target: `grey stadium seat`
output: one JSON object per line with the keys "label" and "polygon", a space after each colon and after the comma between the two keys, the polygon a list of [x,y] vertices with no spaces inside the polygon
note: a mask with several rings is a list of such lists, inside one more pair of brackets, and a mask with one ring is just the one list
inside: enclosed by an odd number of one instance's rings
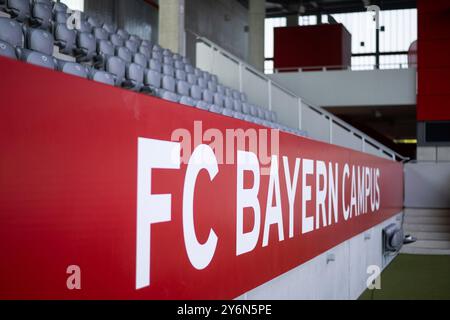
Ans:
{"label": "grey stadium seat", "polygon": [[172,77],[168,75],[164,75],[162,78],[162,89],[166,91],[169,91],[175,93],[176,87],[176,80]]}
{"label": "grey stadium seat", "polygon": [[225,95],[231,97],[232,97],[232,89],[228,87],[225,87]]}
{"label": "grey stadium seat", "polygon": [[52,9],[54,16],[57,13],[67,13],[68,8],[66,4],[59,2],[54,2],[53,5],[53,11]]}
{"label": "grey stadium seat", "polygon": [[77,35],[77,47],[75,51],[76,53],[76,57],[78,62],[83,62],[92,60],[93,58],[96,54],[96,42],[95,38],[91,33],[83,32],[79,32]]}
{"label": "grey stadium seat", "polygon": [[55,45],[57,45],[62,53],[70,55],[72,55],[76,47],[76,31],[74,30],[69,30],[66,25],[65,23],[60,23],[55,26],[54,35],[55,39]]}
{"label": "grey stadium seat", "polygon": [[31,26],[36,27],[43,28],[49,30],[52,24],[52,19],[53,17],[52,12],[52,8],[49,4],[41,3],[34,3],[32,11],[32,15],[30,19]]}
{"label": "grey stadium seat", "polygon": [[110,73],[114,75],[115,81],[115,85],[118,86],[122,86],[125,77],[126,71],[126,63],[121,58],[114,56],[108,58],[105,65],[105,70]]}
{"label": "grey stadium seat", "polygon": [[135,63],[130,63],[126,68],[126,77],[127,81],[125,82],[125,86],[135,91],[139,91],[143,88],[144,84],[144,75],[145,69],[141,66]]}
{"label": "grey stadium seat", "polygon": [[105,29],[97,27],[96,26],[93,30],[94,37],[95,37],[97,41],[100,40],[108,40],[109,38],[109,34]]}
{"label": "grey stadium seat", "polygon": [[103,69],[108,58],[112,56],[114,56],[114,47],[112,43],[110,41],[106,40],[101,40],[97,42],[97,55],[95,58],[95,63],[96,67],[101,68]]}
{"label": "grey stadium seat", "polygon": [[162,47],[157,44],[155,44],[154,46],[153,44],[152,50],[157,52],[161,52],[162,54]]}
{"label": "grey stadium seat", "polygon": [[207,87],[207,82],[203,77],[199,77],[201,78],[198,78],[198,82],[197,83],[202,89],[206,89]]}
{"label": "grey stadium seat", "polygon": [[146,56],[144,54],[140,53],[135,53],[133,57],[133,62],[139,65],[144,68],[147,68],[148,64],[148,60]]}
{"label": "grey stadium seat", "polygon": [[179,102],[179,98],[178,95],[172,92],[168,91],[164,91],[161,96],[164,100],[166,100],[174,102]]}
{"label": "grey stadium seat", "polygon": [[202,89],[197,85],[192,85],[190,91],[191,96],[193,99],[198,101],[202,99]]}
{"label": "grey stadium seat", "polygon": [[257,107],[258,117],[259,118],[263,120],[265,120],[265,113],[263,108],[259,107],[258,109]]}
{"label": "grey stadium seat", "polygon": [[149,69],[153,70],[159,73],[162,73],[162,65],[159,61],[152,59],[150,59],[149,62]]}
{"label": "grey stadium seat", "polygon": [[30,17],[31,13],[30,6],[30,1],[28,0],[7,0],[6,3],[5,11],[14,19],[21,22],[27,22]]}
{"label": "grey stadium seat", "polygon": [[247,103],[242,103],[242,113],[246,115],[252,114],[251,113],[251,106]]}
{"label": "grey stadium seat", "polygon": [[194,74],[188,73],[187,76],[187,82],[192,85],[196,85],[198,80],[196,76]]}
{"label": "grey stadium seat", "polygon": [[223,108],[214,104],[212,106],[211,104],[209,111],[219,114],[222,114],[223,110]]}
{"label": "grey stadium seat", "polygon": [[171,65],[163,64],[163,74],[166,75],[173,77],[174,77],[175,74],[174,69]]}
{"label": "grey stadium seat", "polygon": [[240,120],[244,120],[245,117],[244,114],[240,113],[242,112],[235,111],[233,114],[233,117]]}
{"label": "grey stadium seat", "polygon": [[225,97],[224,100],[224,108],[232,110],[234,109],[234,101],[233,99],[229,97]]}
{"label": "grey stadium seat", "polygon": [[241,93],[241,101],[243,102],[247,102],[247,95],[245,93]]}
{"label": "grey stadium seat", "polygon": [[233,107],[234,111],[241,113],[243,112],[242,102],[239,100],[234,100],[234,105]]}
{"label": "grey stadium seat", "polygon": [[14,47],[8,43],[0,40],[0,56],[5,57],[11,58],[13,59],[17,59],[17,55]]}
{"label": "grey stadium seat", "polygon": [[218,84],[217,87],[217,92],[222,94],[225,95],[225,87],[222,85]]}
{"label": "grey stadium seat", "polygon": [[40,52],[23,49],[21,53],[21,60],[22,60],[28,63],[42,67],[54,70],[56,67],[56,59],[49,55],[44,54]]}
{"label": "grey stadium seat", "polygon": [[152,51],[150,47],[145,46],[141,46],[139,49],[139,53],[143,54],[147,59],[151,59],[152,55]]}
{"label": "grey stadium seat", "polygon": [[240,92],[236,90],[232,90],[232,95],[233,99],[237,99],[240,100],[241,98],[241,94]]}
{"label": "grey stadium seat", "polygon": [[180,81],[182,80],[178,81],[177,80],[176,88],[176,92],[181,96],[190,96],[190,88],[189,84],[185,81]]}
{"label": "grey stadium seat", "polygon": [[94,17],[89,17],[87,20],[88,23],[94,28],[102,28],[103,30],[102,26],[102,22],[98,19]]}
{"label": "grey stadium seat", "polygon": [[163,49],[162,52],[163,56],[167,56],[172,57],[173,55],[172,51],[168,49]]}
{"label": "grey stadium seat", "polygon": [[176,60],[174,62],[174,66],[176,69],[183,70],[184,72],[185,68],[185,64],[182,61]]}
{"label": "grey stadium seat", "polygon": [[67,21],[69,17],[69,14],[62,12],[55,12],[57,13],[53,13],[53,18],[55,23],[58,24],[63,24],[67,25]]}
{"label": "grey stadium seat", "polygon": [[93,28],[92,27],[87,21],[83,20],[81,20],[80,27],[81,28],[77,30],[81,32],[91,33]]}
{"label": "grey stadium seat", "polygon": [[163,56],[161,52],[159,51],[157,51],[153,50],[152,56],[152,60],[153,59],[157,60],[162,63],[163,59]]}
{"label": "grey stadium seat", "polygon": [[112,24],[104,23],[102,27],[110,34],[112,34],[116,33],[116,27],[113,25]]}
{"label": "grey stadium seat", "polygon": [[216,105],[222,108],[223,108],[224,104],[224,96],[218,93],[215,93],[214,96],[213,101],[214,105]]}
{"label": "grey stadium seat", "polygon": [[169,56],[163,56],[163,62],[164,64],[171,65],[173,68],[174,64],[174,60]]}
{"label": "grey stadium seat", "polygon": [[187,96],[182,96],[180,99],[179,103],[182,104],[189,106],[195,107],[194,106],[196,105],[196,101],[191,98]]}
{"label": "grey stadium seat", "polygon": [[132,57],[133,57],[132,53],[128,48],[124,47],[119,47],[117,48],[116,49],[116,56],[120,58],[126,62],[129,63],[133,62],[132,61]]}
{"label": "grey stadium seat", "polygon": [[151,42],[152,41],[146,40],[142,40],[141,43],[141,47],[147,47],[151,50],[152,50],[153,46]]}
{"label": "grey stadium seat", "polygon": [[176,69],[175,72],[175,78],[178,80],[186,81],[186,75],[185,71],[184,71],[180,69]]}
{"label": "grey stadium seat", "polygon": [[200,109],[209,111],[210,107],[210,104],[206,103],[208,102],[203,101],[199,101],[196,103],[196,107]]}
{"label": "grey stadium seat", "polygon": [[130,34],[126,31],[123,29],[118,29],[117,32],[117,34],[123,38],[124,40],[128,40],[130,36]]}
{"label": "grey stadium seat", "polygon": [[253,105],[250,105],[250,113],[253,117],[257,117],[258,113],[257,111],[257,107]]}
{"label": "grey stadium seat", "polygon": [[157,95],[161,87],[162,76],[159,72],[152,70],[147,70],[145,76],[144,81],[146,88],[150,90],[153,94]]}
{"label": "grey stadium seat", "polygon": [[233,117],[234,111],[229,109],[223,109],[222,114],[229,117]]}
{"label": "grey stadium seat", "polygon": [[109,38],[111,42],[112,42],[114,46],[119,47],[123,47],[125,43],[123,39],[118,35],[114,33],[112,35],[111,33]]}
{"label": "grey stadium seat", "polygon": [[130,35],[129,40],[137,43],[138,47],[141,46],[142,42],[142,39],[138,36],[134,35]]}
{"label": "grey stadium seat", "polygon": [[115,79],[114,75],[104,71],[100,71],[98,70],[92,69],[90,76],[91,79],[97,82],[113,86],[115,85]]}
{"label": "grey stadium seat", "polygon": [[133,53],[137,53],[139,51],[140,43],[132,40],[126,40],[125,43],[125,47],[126,47]]}
{"label": "grey stadium seat", "polygon": [[208,81],[208,86],[207,84],[208,89],[214,93],[218,92],[217,91],[217,85],[216,83],[212,81]]}
{"label": "grey stadium seat", "polygon": [[185,71],[189,74],[194,74],[194,70],[195,70],[193,66],[189,64],[185,64]]}
{"label": "grey stadium seat", "polygon": [[46,54],[47,55],[52,55],[53,53],[54,40],[53,35],[48,32],[44,30],[40,29],[29,28],[26,32],[26,47],[31,50]]}
{"label": "grey stadium seat", "polygon": [[217,75],[211,75],[211,81],[212,81],[217,84],[218,84],[218,79]]}
{"label": "grey stadium seat", "polygon": [[88,69],[80,64],[71,62],[60,61],[58,64],[58,69],[64,73],[76,76],[83,78],[88,78],[88,73],[89,75]]}
{"label": "grey stadium seat", "polygon": [[14,20],[7,18],[0,17],[0,40],[4,41],[14,47],[23,47],[24,43],[24,38],[22,30],[22,25]]}
{"label": "grey stadium seat", "polygon": [[206,89],[204,91],[203,89],[202,97],[203,101],[204,101],[209,104],[213,104],[214,96],[214,94],[210,91]]}

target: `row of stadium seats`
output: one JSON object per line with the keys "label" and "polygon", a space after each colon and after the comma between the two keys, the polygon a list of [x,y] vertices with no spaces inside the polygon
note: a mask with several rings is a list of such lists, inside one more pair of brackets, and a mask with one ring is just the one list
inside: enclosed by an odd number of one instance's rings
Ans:
{"label": "row of stadium seats", "polygon": [[[23,61],[103,83],[153,95],[171,101],[270,127],[276,128],[300,135],[306,135],[304,131],[288,128],[278,123],[276,113],[249,103],[245,94],[222,85],[219,82],[217,76],[194,67],[187,58],[134,35],[81,13],[79,23],[74,23],[77,28],[70,28],[71,11],[64,4],[46,0],[0,0],[0,9],[10,15],[12,18],[0,17],[0,55]],[[54,45],[60,53],[72,57],[72,62],[54,58]]]}

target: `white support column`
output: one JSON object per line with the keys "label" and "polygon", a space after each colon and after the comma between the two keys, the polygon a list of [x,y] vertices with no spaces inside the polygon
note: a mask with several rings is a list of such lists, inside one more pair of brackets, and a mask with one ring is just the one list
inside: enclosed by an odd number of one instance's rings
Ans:
{"label": "white support column", "polygon": [[303,111],[302,104],[302,99],[300,98],[298,98],[298,113],[299,129],[302,130],[302,109]]}
{"label": "white support column", "polygon": [[159,42],[162,47],[172,50],[173,52],[185,55],[186,40],[185,37],[185,0],[165,0],[159,2]]}
{"label": "white support column", "polygon": [[250,64],[260,71],[264,71],[264,43],[265,19],[266,11],[265,4],[265,0],[250,0],[249,3],[249,58]]}

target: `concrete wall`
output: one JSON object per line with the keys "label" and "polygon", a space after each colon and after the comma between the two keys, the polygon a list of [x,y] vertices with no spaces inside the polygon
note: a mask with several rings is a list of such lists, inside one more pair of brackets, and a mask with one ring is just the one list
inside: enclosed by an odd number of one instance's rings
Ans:
{"label": "concrete wall", "polygon": [[206,38],[214,42],[231,53],[245,61],[248,61],[248,33],[244,31],[248,23],[248,10],[235,0],[185,0],[186,49],[187,55],[192,61],[195,61],[195,45],[195,36],[189,33],[189,30]]}
{"label": "concrete wall", "polygon": [[85,0],[85,12],[89,15],[93,15],[108,23],[113,23],[129,32],[129,33],[137,35],[144,39],[157,42],[158,38],[158,11],[157,9],[141,0]]}
{"label": "concrete wall", "polygon": [[[382,252],[382,229],[389,224],[394,223],[400,226],[402,218],[402,213],[401,213],[337,246],[296,268],[238,297],[239,300],[293,299],[356,299],[366,290],[366,282],[369,276],[367,272],[368,266],[375,265],[383,269],[393,260],[395,256],[384,256]],[[329,257],[334,257],[334,261],[329,261]]]}
{"label": "concrete wall", "polygon": [[270,76],[273,79],[306,100],[322,107],[357,106],[381,106],[412,105],[416,105],[416,69],[401,69],[397,70],[346,71],[306,72],[284,73],[275,74]]}

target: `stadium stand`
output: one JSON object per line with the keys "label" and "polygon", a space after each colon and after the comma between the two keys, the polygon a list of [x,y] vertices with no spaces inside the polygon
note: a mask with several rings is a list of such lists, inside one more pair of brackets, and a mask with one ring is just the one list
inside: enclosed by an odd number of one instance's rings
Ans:
{"label": "stadium stand", "polygon": [[[187,58],[141,38],[91,16],[81,13],[80,22],[74,30],[70,22],[72,11],[65,4],[47,0],[6,0],[0,9],[11,17],[0,17],[0,56],[17,59],[39,66],[61,71],[68,74],[158,97],[170,101],[265,126],[282,130],[296,135],[307,136],[306,132],[279,124],[275,113],[248,102],[245,93],[234,90],[219,83],[218,77],[193,66]],[[60,57],[68,56],[67,62]]]}

